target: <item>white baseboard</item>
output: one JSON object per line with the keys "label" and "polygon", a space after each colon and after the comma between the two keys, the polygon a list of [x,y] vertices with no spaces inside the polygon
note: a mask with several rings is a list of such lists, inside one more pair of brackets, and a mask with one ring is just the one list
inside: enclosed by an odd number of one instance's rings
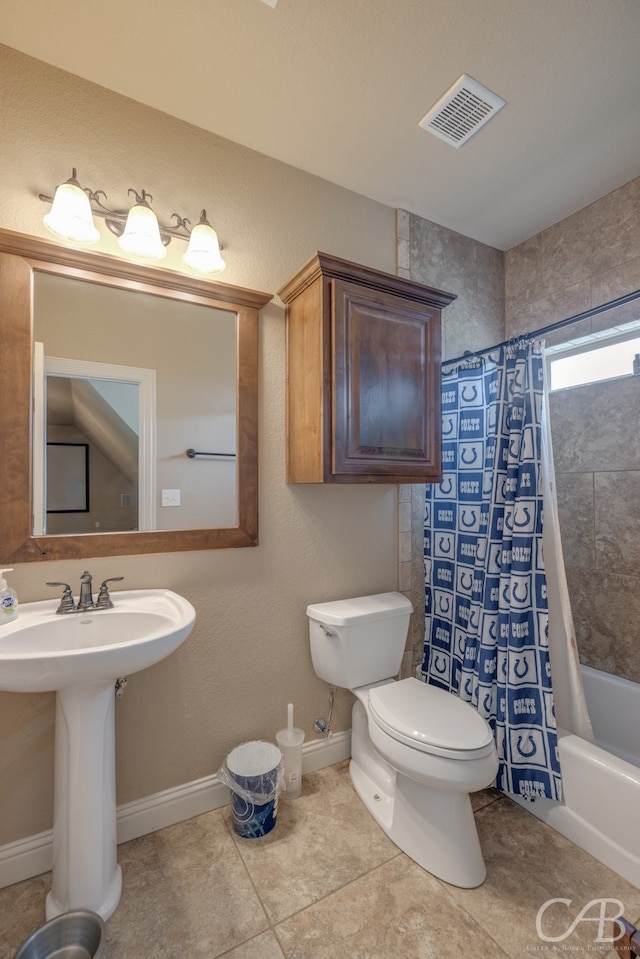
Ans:
{"label": "white baseboard", "polygon": [[[122,843],[224,806],[229,803],[229,788],[212,775],[120,806],[117,810],[117,842]],[[52,830],[47,831],[0,846],[0,888],[19,882],[50,871],[52,863]],[[308,742],[303,745],[303,776],[351,757],[351,732],[347,731],[334,734],[332,738]]]}

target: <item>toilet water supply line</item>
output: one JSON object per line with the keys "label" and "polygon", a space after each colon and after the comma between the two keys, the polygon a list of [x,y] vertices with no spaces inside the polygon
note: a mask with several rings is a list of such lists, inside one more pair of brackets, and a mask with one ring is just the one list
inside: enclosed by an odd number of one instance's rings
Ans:
{"label": "toilet water supply line", "polygon": [[335,685],[330,687],[329,702],[329,710],[327,719],[319,718],[314,721],[313,727],[316,732],[324,734],[327,740],[331,739],[333,735],[331,724],[336,689]]}

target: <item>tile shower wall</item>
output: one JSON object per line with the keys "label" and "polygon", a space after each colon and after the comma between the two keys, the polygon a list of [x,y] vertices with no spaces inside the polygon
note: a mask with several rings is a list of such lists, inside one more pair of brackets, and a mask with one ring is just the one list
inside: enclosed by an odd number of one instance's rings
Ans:
{"label": "tile shower wall", "polygon": [[[640,288],[640,177],[503,254],[405,211],[397,211],[398,274],[459,294],[444,314],[443,357],[452,357],[470,349],[481,349],[509,337],[547,325]],[[423,637],[423,486],[406,486],[400,488],[399,525],[400,588],[415,604],[409,641],[402,674],[409,675],[421,658]],[[640,516],[640,467],[634,464],[602,471],[595,469],[566,471],[570,475],[563,483],[574,483],[572,497],[589,486],[588,472],[593,474],[590,496],[595,496],[596,484],[608,483],[608,517],[620,516],[623,503],[632,502],[632,512]],[[547,338],[550,344],[634,319],[635,307],[627,306],[584,322]],[[618,565],[609,599],[609,608],[626,609],[630,620],[640,621],[635,612],[640,592]],[[565,535],[565,548],[587,542],[586,526],[571,523]],[[619,435],[617,453],[624,447],[631,456],[640,448],[640,437]],[[627,539],[614,548],[609,538],[606,552],[629,556],[629,539],[640,539],[630,532]],[[601,645],[610,647],[605,656],[613,664],[614,632],[608,628]],[[590,450],[596,436],[595,431],[575,439],[585,452]],[[604,551],[604,526],[597,542],[595,530],[589,540],[595,556],[596,541]],[[620,664],[628,657],[628,646],[621,640],[616,662]],[[635,415],[624,422],[630,428],[639,421]],[[593,635],[590,641],[581,640],[581,649],[589,644],[593,654]],[[629,676],[628,664],[615,666]],[[638,669],[633,667],[635,678],[640,680]]]}
{"label": "tile shower wall", "polygon": [[551,395],[550,406],[560,524],[567,577],[580,659],[588,665],[640,683],[640,648],[638,642],[640,611],[640,446],[637,425],[640,421],[640,376],[629,377],[556,392]]}
{"label": "tile shower wall", "polygon": [[[581,661],[640,682],[640,615],[640,500],[640,438],[637,427],[640,411],[640,380],[631,378],[562,392],[552,396],[551,419],[565,561]],[[640,289],[640,177],[505,253],[505,308],[507,337],[539,328]],[[638,301],[570,326],[547,337],[547,344],[565,341],[590,332],[602,330],[638,318]]]}
{"label": "tile shower wall", "polygon": [[[505,253],[505,316],[507,337],[542,327],[640,289],[640,177],[632,181]],[[595,318],[571,328],[571,337],[611,325],[610,318]]]}
{"label": "tile shower wall", "polygon": [[[457,299],[443,312],[443,358],[450,358],[471,350],[481,349],[504,339],[504,256],[502,252],[405,211],[398,211],[397,227],[398,247],[397,274],[456,295]],[[399,574],[400,590],[411,599],[414,609],[402,671],[402,677],[412,675],[417,664],[421,663],[424,635],[424,572],[423,565],[424,485],[400,486],[399,519]]]}

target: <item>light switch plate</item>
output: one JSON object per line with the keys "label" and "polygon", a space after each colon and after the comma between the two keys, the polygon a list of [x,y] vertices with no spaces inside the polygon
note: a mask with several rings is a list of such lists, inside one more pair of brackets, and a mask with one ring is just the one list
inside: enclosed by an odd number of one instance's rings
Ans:
{"label": "light switch plate", "polygon": [[181,493],[180,489],[162,489],[161,501],[162,507],[179,507],[181,504]]}

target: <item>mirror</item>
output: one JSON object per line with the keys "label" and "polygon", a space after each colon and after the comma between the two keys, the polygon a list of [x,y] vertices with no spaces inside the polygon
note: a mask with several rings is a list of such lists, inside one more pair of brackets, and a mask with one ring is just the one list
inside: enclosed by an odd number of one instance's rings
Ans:
{"label": "mirror", "polygon": [[[8,356],[0,386],[2,456],[0,460],[0,563],[139,553],[252,546],[257,544],[257,355],[258,311],[272,299],[270,295],[93,253],[60,247],[48,241],[0,230],[0,334]],[[127,384],[129,414],[111,394],[114,384]]]}
{"label": "mirror", "polygon": [[[46,273],[34,273],[33,335],[36,345],[42,343],[44,375],[43,402],[34,405],[34,445],[41,441],[38,417],[42,417],[48,464],[52,443],[89,443],[88,509],[54,514],[48,501],[52,487],[48,470],[44,470],[46,481],[40,484],[38,446],[34,446],[34,532],[63,533],[106,531],[231,527],[237,524],[236,457],[236,313]],[[205,458],[186,458],[188,447],[217,454]],[[43,523],[38,523],[38,494],[44,496]],[[40,377],[39,362],[34,362],[34,377]],[[134,391],[128,403],[125,391]],[[58,449],[58,462],[66,451]]]}

